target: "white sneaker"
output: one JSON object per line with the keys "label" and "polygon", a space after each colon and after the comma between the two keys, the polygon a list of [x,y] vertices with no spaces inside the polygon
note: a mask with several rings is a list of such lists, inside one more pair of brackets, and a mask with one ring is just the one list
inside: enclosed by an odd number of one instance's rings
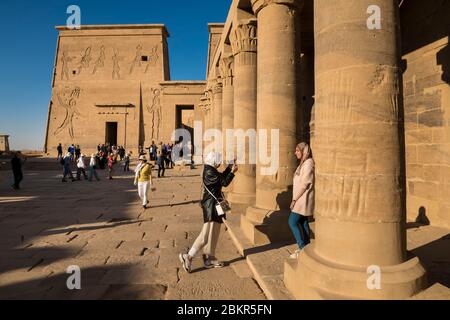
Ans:
{"label": "white sneaker", "polygon": [[301,251],[300,249],[297,249],[295,252],[290,255],[290,258],[293,259],[297,259]]}
{"label": "white sneaker", "polygon": [[190,262],[188,254],[181,254],[180,252],[179,257],[180,261],[182,264],[184,270],[188,273],[192,272],[191,271],[191,260]]}

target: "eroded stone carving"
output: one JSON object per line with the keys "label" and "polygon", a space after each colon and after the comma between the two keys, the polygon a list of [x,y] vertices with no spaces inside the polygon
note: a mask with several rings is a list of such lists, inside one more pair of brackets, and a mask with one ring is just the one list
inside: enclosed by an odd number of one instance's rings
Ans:
{"label": "eroded stone carving", "polygon": [[134,60],[132,61],[130,69],[129,74],[132,74],[136,66],[139,68],[141,67],[142,51],[142,46],[140,43],[136,48],[136,54]]}
{"label": "eroded stone carving", "polygon": [[54,135],[58,134],[63,130],[68,127],[69,134],[72,139],[74,138],[73,119],[75,115],[81,116],[80,112],[76,109],[77,100],[79,99],[81,91],[80,87],[75,87],[72,89],[68,87],[64,87],[66,88],[60,90],[56,94],[60,107],[64,108],[65,112],[65,116],[63,121],[59,127],[55,130]]}
{"label": "eroded stone carving", "polygon": [[219,69],[223,84],[223,86],[232,86],[233,84],[233,76],[234,60],[232,56],[228,56],[221,59],[219,63]]}
{"label": "eroded stone carving", "polygon": [[152,49],[149,57],[149,61],[147,64],[146,68],[144,72],[147,73],[150,67],[155,66],[159,58],[158,51],[158,45],[155,45]]}
{"label": "eroded stone carving", "polygon": [[92,60],[91,53],[91,47],[89,47],[84,50],[84,51],[81,52],[81,58],[78,66],[78,70],[77,74],[81,74],[82,70],[85,69],[89,68],[90,62]]}
{"label": "eroded stone carving", "polygon": [[231,32],[230,37],[231,44],[233,53],[235,55],[241,52],[257,52],[257,35],[256,20],[251,20],[247,22],[249,23],[244,23],[240,24]]}
{"label": "eroded stone carving", "polygon": [[115,50],[112,58],[113,62],[113,66],[112,79],[120,79],[120,68],[119,61],[120,57],[119,56],[119,52]]}
{"label": "eroded stone carving", "polygon": [[152,87],[151,91],[153,95],[151,106],[147,106],[147,109],[151,115],[151,134],[152,138],[157,139],[159,139],[160,133],[160,129],[162,121],[162,112],[160,99],[161,91],[160,89],[153,89]]}
{"label": "eroded stone carving", "polygon": [[69,80],[69,65],[72,60],[74,60],[75,59],[67,55],[67,51],[63,51],[61,60],[62,62],[61,80],[65,80],[64,79],[65,76],[66,80]]}
{"label": "eroded stone carving", "polygon": [[105,51],[105,47],[103,46],[101,46],[100,50],[100,54],[98,58],[95,63],[92,74],[95,74],[99,68],[103,68],[104,67],[105,57],[106,59]]}

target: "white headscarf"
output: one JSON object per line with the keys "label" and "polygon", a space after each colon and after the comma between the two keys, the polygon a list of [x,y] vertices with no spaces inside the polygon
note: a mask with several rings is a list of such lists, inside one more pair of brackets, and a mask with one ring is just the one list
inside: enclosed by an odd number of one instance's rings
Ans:
{"label": "white headscarf", "polygon": [[204,161],[206,165],[209,165],[215,167],[221,164],[222,162],[222,156],[220,152],[216,152],[212,151],[206,156]]}

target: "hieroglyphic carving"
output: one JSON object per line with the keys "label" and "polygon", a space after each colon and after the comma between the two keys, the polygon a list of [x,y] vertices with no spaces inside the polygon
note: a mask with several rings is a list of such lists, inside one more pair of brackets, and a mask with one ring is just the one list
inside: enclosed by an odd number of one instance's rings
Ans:
{"label": "hieroglyphic carving", "polygon": [[151,66],[155,66],[159,58],[158,52],[158,45],[156,45],[152,48],[150,56],[149,61],[147,64],[146,68],[144,72],[147,73],[147,72]]}
{"label": "hieroglyphic carving", "polygon": [[162,122],[162,112],[160,98],[161,90],[159,89],[153,89],[152,87],[151,91],[153,95],[152,99],[151,100],[151,105],[147,105],[147,109],[151,116],[151,137],[158,140],[159,138],[160,131],[160,127]]}
{"label": "hieroglyphic carving", "polygon": [[92,60],[91,53],[91,47],[89,47],[84,50],[84,51],[81,52],[81,58],[78,66],[78,70],[77,74],[81,74],[82,70],[85,69],[89,68],[90,62]]}
{"label": "hieroglyphic carving", "polygon": [[113,62],[113,66],[112,79],[120,79],[120,68],[119,61],[120,57],[119,56],[119,52],[115,50],[114,51],[114,55],[112,58]]}
{"label": "hieroglyphic carving", "polygon": [[129,74],[132,74],[136,66],[139,68],[141,67],[142,51],[142,46],[140,43],[136,48],[136,53],[135,57],[132,62],[131,65],[130,69]]}
{"label": "hieroglyphic carving", "polygon": [[[379,94],[381,93],[390,98],[388,102],[389,106],[389,114],[391,119],[395,121],[399,118],[398,109],[400,91],[399,84],[400,84],[399,77],[400,70],[398,67],[387,65],[377,65],[371,81],[366,85],[371,89],[372,93]],[[380,103],[384,103],[384,101],[380,101]]]}
{"label": "hieroglyphic carving", "polygon": [[92,74],[95,74],[99,68],[103,68],[104,67],[105,57],[106,59],[105,51],[105,47],[103,46],[101,46],[100,50],[100,54],[98,58],[95,63]]}
{"label": "hieroglyphic carving", "polygon": [[63,121],[59,127],[55,130],[54,135],[58,134],[67,127],[68,127],[69,134],[72,139],[74,138],[73,119],[75,115],[81,116],[80,112],[77,110],[76,105],[80,95],[81,89],[78,87],[71,89],[68,87],[60,90],[56,94],[58,101],[59,105],[65,110],[65,116]]}
{"label": "hieroglyphic carving", "polygon": [[64,77],[66,77],[66,80],[69,80],[69,63],[75,58],[70,57],[67,55],[67,51],[63,51],[61,60],[62,62],[61,80],[64,80]]}

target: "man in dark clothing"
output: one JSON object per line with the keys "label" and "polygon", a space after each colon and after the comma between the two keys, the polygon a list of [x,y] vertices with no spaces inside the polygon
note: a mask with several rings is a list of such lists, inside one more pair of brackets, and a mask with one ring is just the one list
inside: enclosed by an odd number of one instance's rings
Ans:
{"label": "man in dark clothing", "polygon": [[57,158],[58,162],[62,157],[62,153],[63,151],[61,143],[59,143],[59,145],[57,147],[57,151],[58,153]]}
{"label": "man in dark clothing", "polygon": [[23,179],[22,166],[26,159],[22,162],[23,161],[19,158],[17,153],[15,153],[14,156],[11,161],[11,167],[13,172],[14,180],[14,184],[11,186],[16,190],[20,189],[20,183]]}
{"label": "man in dark clothing", "polygon": [[75,162],[78,161],[79,158],[81,154],[81,149],[79,145],[78,144],[75,148],[75,158],[74,160]]}

